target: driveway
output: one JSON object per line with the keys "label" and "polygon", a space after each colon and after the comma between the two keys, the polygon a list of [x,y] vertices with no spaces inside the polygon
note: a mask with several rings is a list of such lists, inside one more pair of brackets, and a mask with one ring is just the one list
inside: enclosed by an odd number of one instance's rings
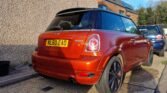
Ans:
{"label": "driveway", "polygon": [[[167,73],[167,70],[163,70],[165,69],[165,64],[161,64],[165,61],[167,61],[167,51],[165,55],[165,57],[159,57],[155,55],[154,57],[154,61],[153,66],[149,67],[142,67],[142,69],[136,71],[132,71],[128,73],[127,74],[123,85],[119,93],[154,93],[158,92],[163,93],[167,93],[167,91],[164,91],[165,85],[167,86],[167,81],[167,80],[164,80],[167,75],[167,74],[163,74],[162,76],[162,73],[166,71]],[[25,81],[8,86],[1,88],[0,89],[0,93],[98,93],[95,87],[96,86],[86,86],[73,84],[69,82],[65,81],[58,80],[54,79],[47,79],[39,76]],[[165,81],[166,83],[164,83]]]}

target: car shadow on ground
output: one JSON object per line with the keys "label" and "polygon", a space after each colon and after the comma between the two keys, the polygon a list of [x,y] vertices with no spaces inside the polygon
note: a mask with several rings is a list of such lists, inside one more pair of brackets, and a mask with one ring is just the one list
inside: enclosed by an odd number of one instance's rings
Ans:
{"label": "car shadow on ground", "polygon": [[[49,84],[44,86],[44,87],[41,88],[42,91],[42,88],[49,87],[47,86],[54,88],[50,91],[50,90],[47,90],[51,92],[52,93],[53,90],[53,92],[57,91],[57,93],[58,93],[59,90],[60,92],[61,93],[93,93],[88,91],[92,90],[92,87],[94,86],[88,85],[81,85],[73,83],[69,81],[66,81],[53,78],[47,77],[43,77],[45,78],[41,78],[42,81],[49,82]],[[95,93],[99,93],[97,92],[92,92]],[[43,91],[46,92],[47,92],[47,91]]]}
{"label": "car shadow on ground", "polygon": [[[156,76],[159,72],[157,70],[149,68],[150,69],[145,69],[141,67],[142,68],[136,69],[131,71],[131,75],[129,75],[125,78],[126,86],[124,83],[122,90],[121,90],[122,92],[120,93],[125,93],[126,90],[127,92],[128,93],[155,93],[155,91],[157,87],[157,83],[155,79],[158,76]],[[159,90],[158,88],[157,90]]]}

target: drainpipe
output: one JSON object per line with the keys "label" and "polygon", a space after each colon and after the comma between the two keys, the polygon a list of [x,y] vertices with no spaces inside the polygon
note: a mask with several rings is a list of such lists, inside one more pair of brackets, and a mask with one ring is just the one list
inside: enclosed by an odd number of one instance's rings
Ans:
{"label": "drainpipe", "polygon": [[78,0],[76,0],[77,4],[77,8],[78,6]]}

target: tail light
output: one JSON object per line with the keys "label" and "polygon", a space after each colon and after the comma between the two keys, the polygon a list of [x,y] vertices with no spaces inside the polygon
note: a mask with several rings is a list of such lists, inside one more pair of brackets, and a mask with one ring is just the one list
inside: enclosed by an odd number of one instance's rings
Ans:
{"label": "tail light", "polygon": [[162,40],[164,37],[161,35],[157,35],[156,38],[158,40]]}
{"label": "tail light", "polygon": [[92,34],[94,35],[90,35],[87,41],[86,46],[86,50],[84,51],[89,52],[98,52],[100,49],[100,36],[97,34]]}

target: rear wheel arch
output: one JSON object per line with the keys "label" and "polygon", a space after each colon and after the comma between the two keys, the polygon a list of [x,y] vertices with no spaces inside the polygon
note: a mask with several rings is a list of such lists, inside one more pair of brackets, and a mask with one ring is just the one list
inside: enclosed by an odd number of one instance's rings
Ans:
{"label": "rear wheel arch", "polygon": [[110,55],[107,57],[107,60],[104,64],[103,62],[104,67],[103,68],[100,76],[98,80],[99,81],[101,79],[102,75],[104,72],[105,68],[106,68],[108,63],[109,63],[113,56],[114,57],[119,57],[122,63],[123,68],[124,67],[124,63],[123,58],[121,54],[122,53],[116,52],[115,53]]}
{"label": "rear wheel arch", "polygon": [[102,65],[102,69],[99,69],[99,67],[98,68],[98,70],[102,70],[101,71],[101,76],[100,74],[99,78],[97,82],[100,80],[104,71],[107,66],[107,64],[108,64],[112,57],[117,56],[119,57],[122,63],[123,67],[125,67],[125,63],[126,64],[123,58],[123,56],[121,52],[121,49],[123,44],[121,44],[121,45],[113,47],[113,52],[112,50],[111,52],[112,49],[110,49],[106,52],[109,52],[105,54],[108,54],[105,56],[108,56],[104,58],[107,60],[101,60],[104,62],[100,62],[99,66],[100,66]]}
{"label": "rear wheel arch", "polygon": [[[108,63],[113,56],[117,56],[121,58],[121,62],[125,63],[124,62],[122,52],[122,48],[123,44],[118,45],[120,46],[115,46],[115,47],[114,51],[109,51],[108,56],[107,58],[109,59],[105,62],[107,63],[102,64],[106,66],[103,67],[105,68]],[[123,63],[123,65],[124,65],[124,64]]]}
{"label": "rear wheel arch", "polygon": [[[111,52],[110,55],[108,55],[106,62],[103,63],[103,72],[104,70],[111,59],[112,57],[120,55],[119,52],[115,52],[115,53],[112,54]],[[121,59],[121,61],[122,61],[122,60]]]}
{"label": "rear wheel arch", "polygon": [[126,64],[124,60],[124,58],[122,54],[122,50],[121,52],[123,44],[122,43],[118,46],[113,47],[113,51],[108,50],[110,51],[106,51],[108,52],[107,55],[106,59],[108,59],[104,61],[106,62],[102,62],[103,64],[102,63],[103,68],[102,71],[103,69],[102,73],[103,72],[109,62],[112,57],[116,56],[120,57],[121,61],[124,67],[125,63]]}

